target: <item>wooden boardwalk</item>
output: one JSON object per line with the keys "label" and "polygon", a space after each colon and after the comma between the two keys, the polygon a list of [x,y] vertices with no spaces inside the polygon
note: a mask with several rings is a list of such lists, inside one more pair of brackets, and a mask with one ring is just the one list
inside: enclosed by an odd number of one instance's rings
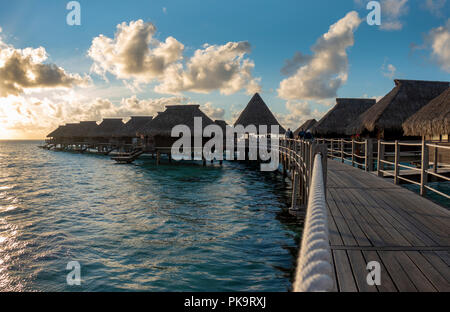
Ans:
{"label": "wooden boardwalk", "polygon": [[[330,241],[334,265],[335,291],[356,292],[436,291],[450,291],[450,211],[408,190],[374,175],[333,160],[329,160],[327,178],[327,202],[329,214]],[[369,286],[366,279],[369,272],[365,267],[369,261],[378,261],[381,265],[381,286]]]}

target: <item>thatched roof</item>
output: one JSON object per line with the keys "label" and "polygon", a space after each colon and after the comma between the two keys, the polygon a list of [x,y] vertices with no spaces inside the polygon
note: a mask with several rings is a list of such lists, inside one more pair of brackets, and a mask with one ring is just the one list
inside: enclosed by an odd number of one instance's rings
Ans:
{"label": "thatched roof", "polygon": [[297,137],[300,132],[303,131],[305,132],[306,131],[309,129],[311,129],[317,122],[317,120],[315,119],[310,119],[303,123],[298,129],[294,131],[294,137]]}
{"label": "thatched roof", "polygon": [[410,136],[432,136],[450,134],[450,88],[447,88],[443,93],[431,101],[416,113],[406,120],[406,121],[403,125],[404,134]]}
{"label": "thatched roof", "polygon": [[194,117],[202,117],[202,126],[203,128],[214,123],[210,118],[199,109],[199,105],[169,105],[164,112],[159,113],[156,117],[145,125],[139,132],[145,135],[156,136],[171,136],[172,128],[178,125],[187,125],[191,130],[192,136],[194,133]]}
{"label": "thatched roof", "polygon": [[78,137],[78,135],[80,128],[80,124],[78,123],[68,123],[63,129],[63,130],[60,135],[60,137],[67,138],[71,138]]}
{"label": "thatched roof", "polygon": [[267,125],[267,130],[270,131],[272,125],[279,125],[279,133],[281,134],[285,133],[285,129],[281,126],[273,114],[257,92],[252,98],[246,107],[242,112],[236,121],[234,126],[241,125],[245,127],[249,125],[255,125],[257,128],[261,125]]}
{"label": "thatched roof", "polygon": [[336,105],[319,121],[309,130],[316,135],[344,135],[347,126],[353,121],[362,113],[368,109],[376,103],[375,99],[342,98],[336,98]]}
{"label": "thatched roof", "polygon": [[402,133],[402,125],[405,121],[433,99],[437,97],[449,87],[449,82],[426,81],[408,80],[394,80],[395,84],[395,88],[374,105],[358,117],[347,129],[347,134],[362,133],[366,131],[370,132],[382,130],[387,130]]}
{"label": "thatched roof", "polygon": [[57,137],[61,137],[62,132],[63,133],[65,125],[61,125],[63,126],[60,126],[56,129],[47,135],[46,137],[51,138],[49,137],[55,138]]}
{"label": "thatched roof", "polygon": [[138,130],[139,130],[149,122],[151,121],[153,117],[151,116],[132,116],[130,120],[119,129],[115,132],[114,136],[117,137],[136,137],[137,135]]}
{"label": "thatched roof", "polygon": [[98,125],[97,125],[96,121],[81,121],[80,124],[79,131],[77,136],[80,137],[86,137],[90,134],[89,133],[93,132],[97,129]]}
{"label": "thatched roof", "polygon": [[115,132],[120,129],[124,125],[121,118],[106,118],[94,129],[90,131],[87,135],[87,137],[112,137]]}

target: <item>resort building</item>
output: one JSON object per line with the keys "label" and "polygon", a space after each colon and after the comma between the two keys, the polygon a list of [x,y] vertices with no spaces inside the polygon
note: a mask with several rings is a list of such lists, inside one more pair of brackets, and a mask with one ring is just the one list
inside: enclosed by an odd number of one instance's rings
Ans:
{"label": "resort building", "polygon": [[311,131],[316,137],[337,138],[346,136],[346,129],[358,116],[376,103],[374,99],[344,98],[336,98],[336,105],[320,120],[312,127]]}
{"label": "resort building", "polygon": [[132,116],[129,121],[121,126],[112,136],[121,143],[128,145],[137,144],[138,140],[138,131],[143,128],[143,127],[154,118],[151,116]]}
{"label": "resort building", "polygon": [[267,131],[270,132],[271,130],[271,126],[279,126],[279,134],[284,134],[285,130],[280,124],[275,117],[261,97],[257,92],[251,99],[245,109],[241,113],[233,126],[241,125],[245,127],[252,125],[256,126],[257,133],[260,125],[267,125]]}
{"label": "resort building", "polygon": [[449,86],[448,82],[427,81],[407,80],[394,80],[395,86],[392,91],[363,113],[348,127],[346,132],[348,135],[357,134],[367,137],[382,139],[400,139],[404,137],[402,125],[407,119],[418,111],[432,100],[444,92]]}
{"label": "resort building", "polygon": [[317,120],[315,119],[310,119],[303,123],[299,128],[294,131],[294,137],[297,138],[300,132],[305,132],[312,129],[317,123]]}

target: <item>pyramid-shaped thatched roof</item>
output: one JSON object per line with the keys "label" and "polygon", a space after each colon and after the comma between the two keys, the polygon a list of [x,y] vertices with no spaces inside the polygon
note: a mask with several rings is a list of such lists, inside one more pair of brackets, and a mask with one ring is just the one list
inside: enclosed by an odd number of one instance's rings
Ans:
{"label": "pyramid-shaped thatched roof", "polygon": [[164,112],[159,113],[156,117],[145,125],[139,132],[141,134],[153,136],[171,136],[172,128],[178,125],[187,125],[191,130],[191,134],[194,135],[194,117],[202,117],[202,126],[203,128],[214,123],[208,116],[199,109],[199,105],[169,105]]}
{"label": "pyramid-shaped thatched roof", "polygon": [[303,123],[294,133],[294,137],[297,137],[300,132],[303,131],[305,132],[306,131],[312,128],[317,122],[317,120],[315,119],[310,119]]}
{"label": "pyramid-shaped thatched roof", "polygon": [[115,132],[120,129],[124,125],[122,119],[120,118],[105,118],[101,123],[101,124],[87,134],[87,137],[112,137]]}
{"label": "pyramid-shaped thatched roof", "polygon": [[273,114],[257,92],[252,98],[246,107],[242,112],[236,121],[234,126],[241,125],[245,127],[249,125],[255,125],[257,128],[261,125],[267,125],[267,130],[270,131],[272,125],[279,125],[279,133],[281,134],[285,133],[285,129],[281,126]]}
{"label": "pyramid-shaped thatched roof", "polygon": [[364,99],[352,98],[336,98],[336,105],[310,129],[313,134],[320,136],[326,136],[333,135],[340,136],[344,135],[347,127],[352,122],[362,113],[368,109],[376,103],[376,99],[370,99],[362,98]]}
{"label": "pyramid-shaped thatched roof", "polygon": [[60,126],[47,135],[48,138],[54,138],[61,137],[62,134],[64,130],[65,125],[62,125]]}
{"label": "pyramid-shaped thatched roof", "polygon": [[115,132],[114,136],[117,137],[135,137],[137,136],[137,132],[149,122],[151,121],[153,117],[151,116],[132,116],[130,120],[119,129]]}
{"label": "pyramid-shaped thatched roof", "polygon": [[449,87],[449,82],[428,81],[408,80],[394,80],[395,86],[389,93],[374,105],[358,117],[347,129],[347,134],[362,133],[365,131],[370,132],[382,130],[387,130],[402,133],[402,125],[405,121],[433,99],[437,97]]}
{"label": "pyramid-shaped thatched roof", "polygon": [[404,134],[411,136],[433,136],[450,134],[450,88],[443,92],[443,93],[431,101],[416,113],[406,120],[406,121],[403,125]]}

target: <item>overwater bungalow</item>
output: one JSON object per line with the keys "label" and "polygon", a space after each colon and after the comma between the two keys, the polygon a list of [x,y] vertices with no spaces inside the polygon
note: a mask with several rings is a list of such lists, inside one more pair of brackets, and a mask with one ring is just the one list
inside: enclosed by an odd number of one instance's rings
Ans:
{"label": "overwater bungalow", "polygon": [[[156,151],[158,154],[163,153],[170,155],[172,146],[182,135],[179,137],[171,137],[172,129],[178,125],[185,125],[190,129],[193,141],[194,133],[194,117],[200,117],[202,121],[202,129],[209,125],[214,124],[214,121],[209,118],[205,113],[200,110],[199,105],[167,105],[165,111],[160,113],[149,122],[140,130],[138,131],[141,136],[145,138],[145,149],[147,150]],[[206,137],[202,140],[206,142]]]}
{"label": "overwater bungalow", "polygon": [[86,136],[88,140],[92,143],[104,144],[111,143],[115,143],[113,136],[117,131],[121,129],[124,124],[121,118],[105,118],[100,124],[89,131]]}
{"label": "overwater bungalow", "polygon": [[234,126],[241,125],[246,127],[250,125],[255,125],[258,133],[259,125],[267,125],[267,131],[270,132],[271,130],[271,126],[279,126],[279,134],[284,134],[285,130],[280,124],[275,117],[261,97],[257,92],[251,99],[246,107],[242,112],[236,121]]}
{"label": "overwater bungalow", "polygon": [[299,128],[294,131],[294,137],[297,138],[300,132],[306,132],[306,131],[311,129],[317,124],[317,120],[315,119],[310,119],[303,123]]}
{"label": "overwater bungalow", "polygon": [[346,128],[362,113],[371,107],[376,103],[376,99],[356,98],[337,98],[335,106],[311,128],[311,132],[317,137],[332,138],[346,137]]}
{"label": "overwater bungalow", "polygon": [[63,129],[60,135],[61,141],[61,143],[68,144],[77,143],[81,140],[79,135],[80,133],[80,123],[68,123]]}
{"label": "overwater bungalow", "polygon": [[47,142],[50,143],[59,143],[60,139],[61,141],[61,136],[64,130],[65,126],[66,125],[61,125],[56,129],[54,130],[46,136],[47,138]]}
{"label": "overwater bungalow", "polygon": [[113,135],[113,137],[122,143],[128,145],[137,144],[138,138],[138,131],[142,128],[149,122],[154,118],[151,116],[132,116],[129,121],[121,126]]}
{"label": "overwater bungalow", "polygon": [[402,124],[410,117],[435,98],[445,91],[449,86],[449,82],[428,81],[406,80],[394,80],[395,86],[389,93],[375,104],[360,115],[347,129],[346,134],[359,134],[365,137],[369,137],[388,140],[404,138]]}
{"label": "overwater bungalow", "polygon": [[421,136],[428,140],[443,142],[450,142],[449,133],[450,135],[450,87],[448,89],[427,104],[403,123],[403,131],[406,136]]}
{"label": "overwater bungalow", "polygon": [[80,124],[80,126],[78,130],[79,132],[78,134],[80,138],[80,142],[83,143],[90,143],[90,138],[88,137],[90,133],[94,133],[96,130],[98,126],[97,122],[95,121],[81,121]]}

